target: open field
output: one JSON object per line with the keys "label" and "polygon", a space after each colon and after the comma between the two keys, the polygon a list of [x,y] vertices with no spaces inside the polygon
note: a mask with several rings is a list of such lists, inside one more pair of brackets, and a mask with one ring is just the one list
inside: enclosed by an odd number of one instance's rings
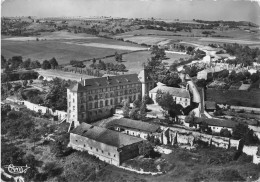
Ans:
{"label": "open field", "polygon": [[56,77],[67,80],[73,80],[78,81],[82,78],[83,79],[87,79],[94,78],[94,76],[84,75],[86,74],[81,74],[70,72],[66,72],[59,70],[47,70],[37,69],[39,70],[34,70],[36,71],[41,75],[45,77],[51,77],[55,78]]}
{"label": "open field", "polygon": [[[32,41],[24,41],[6,40],[6,37],[2,42],[2,48],[1,46],[2,55],[7,58],[11,58],[13,56],[21,56],[25,59],[29,58],[32,60],[37,60],[41,61],[55,57],[60,64],[68,63],[72,60],[86,60],[96,58],[101,58],[107,56],[112,55],[116,52],[121,53],[130,52],[128,51],[134,50],[145,49],[142,46],[117,40],[101,38],[93,37],[79,37],[79,39],[71,39],[74,37],[69,37],[62,34],[59,39],[35,41],[37,40],[35,39]],[[70,43],[70,44],[64,42],[73,42],[78,41],[86,44],[85,46]],[[21,38],[19,39],[23,40],[26,38]],[[54,36],[52,33],[50,36]],[[90,46],[86,46],[88,44]]]}
{"label": "open field", "polygon": [[[126,67],[127,71],[128,70],[127,74],[135,73],[139,73],[142,69],[143,67],[143,63],[146,63],[148,58],[151,58],[151,52],[149,51],[140,51],[142,52],[137,52],[126,54],[123,55],[123,62],[122,62]],[[166,53],[166,57],[169,58],[162,61],[165,62],[169,64],[169,65],[180,58],[187,58],[190,56],[188,55],[174,54],[170,53]],[[114,57],[110,57],[108,58],[102,59],[102,61],[116,64],[118,62],[116,62]],[[90,61],[84,63],[88,66],[93,63]]]}

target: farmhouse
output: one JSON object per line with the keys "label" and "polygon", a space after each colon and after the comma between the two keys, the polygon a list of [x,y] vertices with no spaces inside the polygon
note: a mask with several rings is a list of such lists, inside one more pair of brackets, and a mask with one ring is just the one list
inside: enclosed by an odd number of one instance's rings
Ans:
{"label": "farmhouse", "polygon": [[232,135],[233,130],[235,127],[237,123],[231,120],[223,120],[211,118],[204,119],[202,118],[196,118],[195,121],[196,123],[201,124],[203,122],[205,122],[208,126],[209,127],[210,127],[213,133],[220,133],[221,129],[226,129],[231,132]]}
{"label": "farmhouse", "polygon": [[143,139],[131,136],[118,132],[84,123],[82,123],[70,132],[70,139],[69,146],[77,150],[84,151],[88,151],[88,153],[97,157],[101,160],[110,164],[118,166],[124,161],[135,157],[139,155],[138,145],[143,142]]}
{"label": "farmhouse", "polygon": [[179,88],[171,87],[166,86],[166,85],[159,82],[158,84],[157,82],[157,87],[156,87],[149,91],[149,95],[152,100],[153,100],[155,104],[157,104],[156,100],[156,96],[157,96],[159,90],[164,93],[168,93],[172,95],[174,100],[176,101],[176,104],[179,104],[183,106],[184,108],[190,105],[191,101],[190,93],[189,93],[188,89]]}
{"label": "farmhouse", "polygon": [[205,110],[211,112],[217,111],[216,110],[216,102],[212,101],[207,101],[203,102],[205,103]]}
{"label": "farmhouse", "polygon": [[150,124],[145,122],[135,120],[124,118],[119,118],[121,119],[117,119],[110,122],[107,127],[121,132],[126,134],[139,137],[143,139],[147,139],[149,134],[150,137],[151,136],[160,137],[161,135],[162,130],[161,130],[159,125]]}
{"label": "farmhouse", "polygon": [[67,89],[68,107],[67,114],[67,121],[72,122],[74,121],[76,125],[82,122],[90,122],[110,116],[115,113],[115,107],[121,103],[124,99],[128,99],[131,102],[147,94],[149,90],[153,88],[154,84],[153,80],[149,77],[145,70],[142,70],[138,75],[134,74],[114,76],[110,76],[98,78],[88,79],[83,80]]}

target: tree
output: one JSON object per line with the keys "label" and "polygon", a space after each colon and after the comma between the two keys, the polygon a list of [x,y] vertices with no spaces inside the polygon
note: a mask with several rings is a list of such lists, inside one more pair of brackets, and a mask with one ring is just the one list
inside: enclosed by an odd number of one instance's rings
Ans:
{"label": "tree", "polygon": [[9,67],[13,70],[15,70],[19,68],[23,63],[22,57],[20,56],[13,56],[12,59],[10,59],[9,58],[8,63],[12,65]]}
{"label": "tree", "polygon": [[196,84],[198,87],[205,88],[207,84],[206,80],[205,79],[202,79],[198,80]]}
{"label": "tree", "polygon": [[161,48],[160,48],[156,45],[154,46],[152,46],[151,49],[151,54],[156,60],[160,60],[159,59],[161,60],[164,59],[166,54],[165,55],[165,50]]}
{"label": "tree", "polygon": [[7,63],[7,61],[3,55],[1,55],[1,67],[2,69],[6,67]]}
{"label": "tree", "polygon": [[31,85],[33,82],[33,80],[31,78],[29,82],[30,82]]}
{"label": "tree", "polygon": [[126,67],[124,64],[120,64],[118,67],[118,71],[123,71],[121,72],[125,71]]}
{"label": "tree", "polygon": [[251,144],[256,144],[258,142],[258,138],[255,136],[253,131],[249,129],[247,125],[245,124],[240,123],[236,125],[233,131],[232,136],[235,139],[242,139],[246,145]]}
{"label": "tree", "polygon": [[193,126],[197,128],[197,123],[195,121],[195,113],[194,112],[190,112],[188,116],[185,118],[185,122],[190,124],[188,125],[191,127],[193,127]]}
{"label": "tree", "polygon": [[130,107],[129,109],[130,105],[128,100],[124,100],[123,103],[123,108],[122,109],[124,118],[125,117],[129,117]]}
{"label": "tree", "polygon": [[46,70],[47,69],[51,69],[51,65],[49,61],[48,60],[44,60],[41,66],[41,68]]}
{"label": "tree", "polygon": [[227,129],[222,128],[220,131],[220,136],[227,137],[231,137],[232,136],[230,131]]}
{"label": "tree", "polygon": [[138,115],[139,108],[132,108],[129,113],[129,117],[134,120],[138,120],[139,118],[139,113]]}
{"label": "tree", "polygon": [[94,57],[92,61],[94,65],[96,63],[96,59]]}
{"label": "tree", "polygon": [[141,101],[138,99],[136,99],[133,103],[133,107],[136,108],[140,108],[141,104]]}
{"label": "tree", "polygon": [[212,132],[211,128],[210,128],[206,122],[207,121],[202,121],[200,125],[200,131],[204,132],[208,134],[211,134]]}
{"label": "tree", "polygon": [[250,77],[251,80],[254,84],[258,79],[259,81],[259,75],[257,73],[253,73]]}
{"label": "tree", "polygon": [[51,64],[51,69],[55,69],[58,65],[58,64],[57,60],[53,57],[53,58],[49,60],[50,66]]}
{"label": "tree", "polygon": [[37,61],[32,61],[30,62],[30,66],[28,66],[32,69],[41,68],[41,63],[40,62],[36,60]]}
{"label": "tree", "polygon": [[153,148],[150,142],[146,141],[142,142],[142,143],[138,145],[139,150],[139,154],[144,156],[146,157],[150,157],[153,150]]}
{"label": "tree", "polygon": [[146,110],[146,105],[147,101],[145,95],[142,100],[142,102],[139,113],[140,117],[141,120],[145,120],[146,118],[147,113]]}
{"label": "tree", "polygon": [[26,80],[23,81],[23,85],[25,88],[28,84],[28,81]]}
{"label": "tree", "polygon": [[26,69],[28,69],[29,68],[31,63],[31,59],[27,59],[27,60],[23,62],[22,67]]}

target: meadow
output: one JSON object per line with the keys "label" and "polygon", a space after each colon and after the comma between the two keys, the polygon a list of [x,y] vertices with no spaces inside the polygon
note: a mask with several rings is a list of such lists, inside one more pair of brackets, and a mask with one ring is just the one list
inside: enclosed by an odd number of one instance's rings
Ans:
{"label": "meadow", "polygon": [[144,47],[135,44],[109,39],[94,37],[91,35],[81,35],[69,33],[55,33],[49,34],[43,34],[40,38],[39,36],[39,41],[36,41],[36,37],[19,37],[3,38],[2,40],[1,47],[2,55],[7,58],[11,58],[13,56],[21,56],[25,59],[29,58],[32,60],[38,60],[41,62],[44,60],[48,60],[55,57],[60,64],[66,64],[73,60],[87,60],[95,58],[102,58],[110,55],[114,55],[115,52],[122,53],[130,52],[133,50],[143,49]]}
{"label": "meadow", "polygon": [[[138,73],[143,69],[143,64],[147,62],[147,59],[151,58],[151,52],[149,51],[142,51],[138,52],[135,52],[127,54],[122,55],[123,61],[122,63],[126,66],[127,71],[128,70],[127,74]],[[166,58],[168,58],[162,61],[165,62],[169,65],[180,58],[188,58],[191,56],[187,55],[176,54],[170,53],[166,53]],[[106,63],[111,63],[115,64],[118,62],[116,62],[114,57],[109,57],[101,60],[105,62]],[[90,62],[86,62],[84,63],[88,66],[93,63],[91,61]]]}

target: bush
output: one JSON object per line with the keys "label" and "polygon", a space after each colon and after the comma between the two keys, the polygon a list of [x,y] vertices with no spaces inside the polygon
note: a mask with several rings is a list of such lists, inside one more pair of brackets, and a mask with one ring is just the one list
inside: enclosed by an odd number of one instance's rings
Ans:
{"label": "bush", "polygon": [[240,175],[238,171],[234,169],[222,169],[219,176],[218,176],[217,180],[222,181],[244,181],[246,180],[242,177]]}

